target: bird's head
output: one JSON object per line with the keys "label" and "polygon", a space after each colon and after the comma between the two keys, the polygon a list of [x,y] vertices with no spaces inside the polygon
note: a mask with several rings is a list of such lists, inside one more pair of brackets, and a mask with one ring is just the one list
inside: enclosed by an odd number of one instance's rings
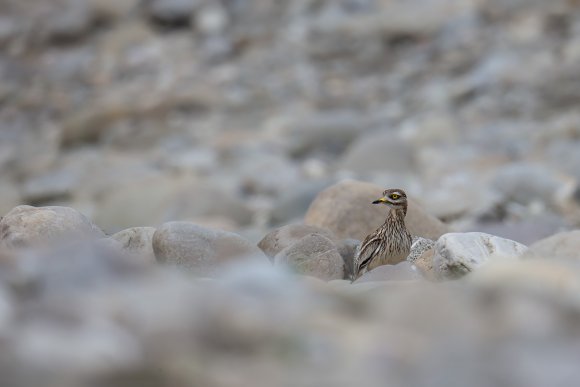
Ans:
{"label": "bird's head", "polygon": [[372,202],[372,204],[383,204],[394,210],[404,210],[406,213],[407,205],[407,196],[405,192],[401,189],[388,189],[383,192],[383,197],[379,199]]}

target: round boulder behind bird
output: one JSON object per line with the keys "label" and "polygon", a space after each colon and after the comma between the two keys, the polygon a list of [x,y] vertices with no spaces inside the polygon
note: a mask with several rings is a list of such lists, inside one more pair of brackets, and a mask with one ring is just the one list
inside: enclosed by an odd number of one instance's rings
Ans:
{"label": "round boulder behind bird", "polygon": [[25,247],[37,247],[62,241],[76,241],[80,239],[99,239],[105,236],[103,232],[85,216],[73,208],[56,206],[40,207],[21,205],[13,209],[0,220],[0,248],[11,249]]}
{"label": "round boulder behind bird", "polygon": [[[374,206],[370,203],[377,199],[385,189],[375,184],[351,180],[345,180],[334,185],[321,192],[312,203],[305,216],[305,223],[330,230],[340,239],[351,238],[361,240],[374,231],[383,223],[387,215],[386,209],[379,206]],[[405,220],[406,227],[412,235],[435,240],[448,231],[447,226],[437,219],[426,212],[414,200],[409,199],[408,211]]]}

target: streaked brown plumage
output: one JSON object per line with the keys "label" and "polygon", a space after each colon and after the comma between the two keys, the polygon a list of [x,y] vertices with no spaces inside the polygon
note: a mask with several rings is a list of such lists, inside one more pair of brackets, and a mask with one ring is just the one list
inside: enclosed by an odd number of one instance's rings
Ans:
{"label": "streaked brown plumage", "polygon": [[412,236],[408,231],[405,224],[405,218],[407,211],[407,197],[405,192],[400,189],[389,189],[383,192],[383,197],[373,202],[373,204],[384,204],[389,207],[389,212],[385,221],[376,231],[367,236],[360,246],[354,260],[352,281],[354,281],[367,271],[369,271],[378,266],[390,264],[396,264],[405,260],[409,254],[412,241]]}

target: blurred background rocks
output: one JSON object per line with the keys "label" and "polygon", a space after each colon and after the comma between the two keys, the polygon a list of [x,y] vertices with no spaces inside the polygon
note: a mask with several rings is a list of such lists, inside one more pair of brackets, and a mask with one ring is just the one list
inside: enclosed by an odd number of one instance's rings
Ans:
{"label": "blurred background rocks", "polygon": [[[494,230],[499,234],[527,243],[580,224],[578,195],[574,196],[580,169],[580,116],[577,112],[579,93],[580,41],[579,6],[573,1],[525,2],[506,0],[316,1],[102,0],[3,0],[0,21],[0,207],[4,214],[17,204],[72,206],[91,217],[108,235],[129,227],[158,226],[166,221],[184,220],[240,232],[256,242],[273,226],[300,220],[319,191],[345,177],[405,188],[429,212],[459,230]],[[514,230],[526,226],[524,236]]]}

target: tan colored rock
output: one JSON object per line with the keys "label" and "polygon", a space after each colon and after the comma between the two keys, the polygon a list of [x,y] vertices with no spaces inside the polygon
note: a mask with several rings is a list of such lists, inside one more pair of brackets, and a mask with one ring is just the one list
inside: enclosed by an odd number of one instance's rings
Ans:
{"label": "tan colored rock", "polygon": [[559,233],[548,238],[539,241],[531,245],[528,253],[525,257],[534,256],[542,258],[567,258],[580,259],[580,230],[576,230],[572,231]]}
{"label": "tan colored rock", "polygon": [[0,247],[9,248],[15,248],[45,245],[59,241],[74,241],[80,239],[97,239],[105,236],[103,232],[85,216],[73,208],[56,206],[38,207],[23,205],[15,208],[0,220]]}
{"label": "tan colored rock", "polygon": [[[351,180],[346,180],[330,187],[320,193],[311,205],[305,216],[305,223],[311,225],[329,229],[339,238],[351,238],[362,240],[381,225],[386,217],[387,210],[382,206],[371,205],[372,201],[380,197],[385,188],[374,184]],[[448,227],[436,218],[426,213],[415,201],[411,199],[406,220],[407,226],[412,235],[435,240],[448,231]]]}

